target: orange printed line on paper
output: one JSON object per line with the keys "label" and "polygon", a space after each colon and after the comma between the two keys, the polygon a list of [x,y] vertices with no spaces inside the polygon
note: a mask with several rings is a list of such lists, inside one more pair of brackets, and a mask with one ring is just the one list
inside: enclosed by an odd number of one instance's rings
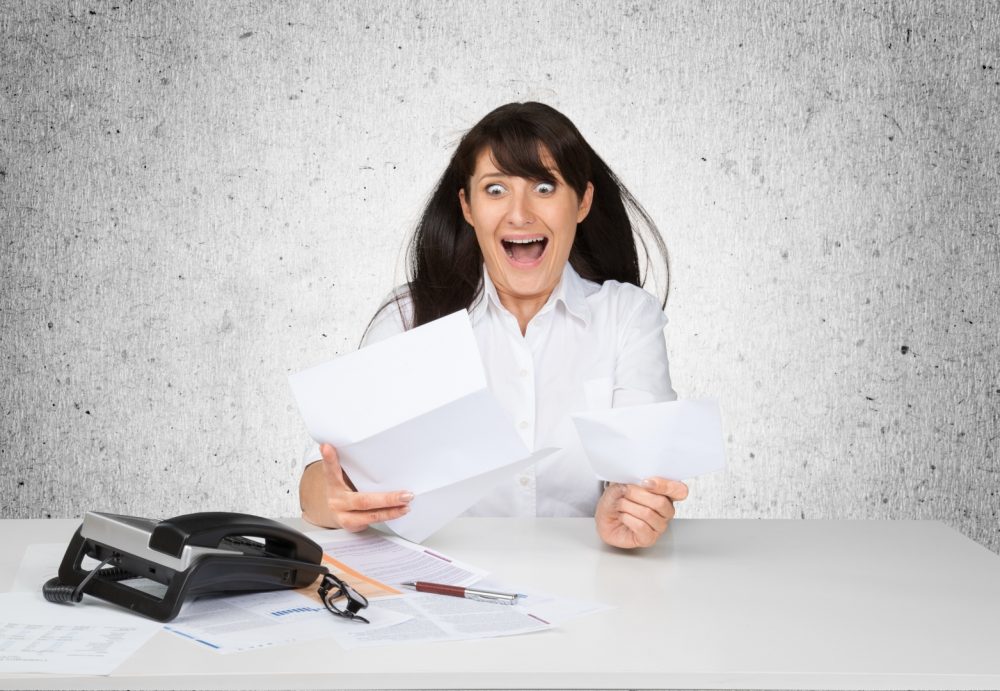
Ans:
{"label": "orange printed line on paper", "polygon": [[328,554],[324,553],[322,559],[323,563],[330,565],[342,572],[349,575],[357,581],[361,581],[379,589],[394,594],[401,594],[403,593],[383,583],[361,573],[341,562],[332,558]]}

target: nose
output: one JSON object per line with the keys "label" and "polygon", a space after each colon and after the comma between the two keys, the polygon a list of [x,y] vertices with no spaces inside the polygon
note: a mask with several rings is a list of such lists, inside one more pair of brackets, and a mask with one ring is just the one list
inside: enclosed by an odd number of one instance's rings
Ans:
{"label": "nose", "polygon": [[518,190],[514,190],[509,197],[510,202],[507,211],[507,221],[509,225],[518,227],[530,224],[535,220],[532,212],[528,195]]}

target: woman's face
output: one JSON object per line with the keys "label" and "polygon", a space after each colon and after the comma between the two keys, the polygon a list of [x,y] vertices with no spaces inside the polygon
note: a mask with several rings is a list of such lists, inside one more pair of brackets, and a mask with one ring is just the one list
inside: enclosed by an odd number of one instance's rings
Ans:
{"label": "woman's face", "polygon": [[574,241],[577,224],[585,218],[590,209],[594,187],[589,181],[582,200],[563,179],[549,153],[543,147],[540,158],[551,173],[550,179],[542,181],[507,175],[498,170],[492,159],[492,152],[488,148],[478,155],[475,169],[469,183],[469,195],[460,189],[459,196],[464,218],[474,228],[486,267],[501,299],[546,300],[559,281]]}

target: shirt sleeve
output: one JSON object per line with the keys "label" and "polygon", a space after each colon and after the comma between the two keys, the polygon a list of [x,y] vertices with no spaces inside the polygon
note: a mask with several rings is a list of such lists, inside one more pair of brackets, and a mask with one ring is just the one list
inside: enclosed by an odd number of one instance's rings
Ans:
{"label": "shirt sleeve", "polygon": [[666,346],[663,330],[668,320],[655,297],[641,289],[629,286],[630,300],[623,300],[623,311],[627,315],[619,332],[618,356],[616,362],[612,407],[620,407],[676,400],[677,396],[671,384]]}

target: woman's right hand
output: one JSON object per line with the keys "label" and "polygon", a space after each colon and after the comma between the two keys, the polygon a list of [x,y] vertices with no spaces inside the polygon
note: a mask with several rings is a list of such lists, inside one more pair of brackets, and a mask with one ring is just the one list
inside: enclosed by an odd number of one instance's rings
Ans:
{"label": "woman's right hand", "polygon": [[340,527],[352,532],[361,531],[371,524],[401,517],[409,511],[409,503],[413,498],[413,493],[406,491],[379,493],[358,492],[351,486],[340,465],[336,449],[331,444],[321,444],[322,460],[307,467],[300,484],[300,497],[302,501],[303,517],[314,524],[326,527]]}

